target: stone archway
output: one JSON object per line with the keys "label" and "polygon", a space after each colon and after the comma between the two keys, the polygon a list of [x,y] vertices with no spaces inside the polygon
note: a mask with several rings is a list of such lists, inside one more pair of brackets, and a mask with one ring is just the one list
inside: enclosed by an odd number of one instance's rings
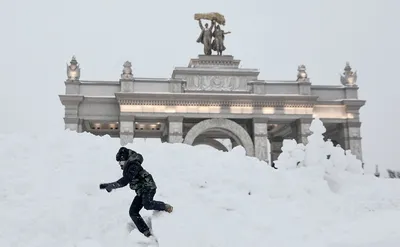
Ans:
{"label": "stone archway", "polygon": [[246,155],[254,157],[255,154],[253,141],[250,136],[245,129],[235,122],[231,120],[218,118],[219,119],[210,119],[204,120],[198,123],[191,128],[188,132],[185,138],[183,143],[190,145],[194,145],[193,144],[198,136],[208,131],[217,130],[226,133],[230,137],[243,146],[246,152]]}
{"label": "stone archway", "polygon": [[192,144],[193,146],[202,145],[207,145],[212,147],[216,149],[224,152],[228,152],[228,150],[226,146],[225,146],[220,142],[219,141],[212,138],[196,138],[193,144]]}

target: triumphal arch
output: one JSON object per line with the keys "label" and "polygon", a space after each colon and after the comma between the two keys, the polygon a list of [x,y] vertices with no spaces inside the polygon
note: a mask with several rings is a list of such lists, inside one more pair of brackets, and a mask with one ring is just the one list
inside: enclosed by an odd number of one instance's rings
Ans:
{"label": "triumphal arch", "polygon": [[[199,22],[200,32],[197,42],[203,47],[205,53],[189,60],[188,66],[175,67],[170,78],[139,78],[134,76],[130,61],[123,63],[122,74],[114,81],[91,81],[81,80],[81,69],[74,56],[67,68],[66,93],[58,96],[65,107],[65,128],[79,132],[89,132],[95,135],[109,135],[120,139],[122,146],[132,142],[134,138],[159,138],[164,142],[194,145],[205,144],[224,151],[229,151],[219,140],[230,139],[233,147],[242,145],[247,155],[269,162],[268,157],[274,160],[280,155],[283,139],[293,138],[302,143],[307,143],[307,137],[310,133],[309,128],[313,118],[318,117],[323,121],[327,130],[324,137],[334,140],[344,148],[349,149],[362,161],[360,108],[366,103],[358,98],[357,74],[347,63],[336,85],[323,86],[313,84],[309,78],[304,64],[299,66],[293,80],[279,81],[264,80],[258,77],[260,70],[253,68],[241,68],[240,60],[230,55],[222,55],[225,50],[224,41],[226,33],[220,26],[226,21],[220,16],[210,14],[196,14],[195,19]],[[203,25],[204,20],[210,20],[210,25]]]}

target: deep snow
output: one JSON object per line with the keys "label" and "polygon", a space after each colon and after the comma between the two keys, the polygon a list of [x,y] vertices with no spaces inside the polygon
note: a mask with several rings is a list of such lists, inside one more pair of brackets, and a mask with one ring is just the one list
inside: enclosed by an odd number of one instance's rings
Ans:
{"label": "deep snow", "polygon": [[[307,148],[287,140],[276,171],[257,159],[244,156],[244,150],[240,147],[228,153],[201,146],[193,147],[182,144],[163,144],[140,140],[128,146],[144,155],[144,167],[153,174],[158,186],[156,198],[174,205],[174,212],[153,219],[153,227],[162,247],[225,247],[245,246],[260,247],[270,246],[321,247],[398,247],[400,240],[400,179],[379,179],[369,174],[362,175],[356,166],[357,162],[339,154],[326,161],[326,153],[333,149],[327,143],[319,141],[320,133],[314,133]],[[135,193],[127,187],[109,193],[98,188],[99,183],[115,181],[121,177],[121,171],[115,160],[115,154],[119,147],[119,140],[106,137],[97,137],[86,133],[78,134],[67,130],[40,136],[17,134],[0,135],[1,170],[0,175],[0,247],[91,247],[136,246],[135,241],[141,237],[136,230],[128,233],[127,224],[131,221],[127,212]],[[148,215],[152,212],[142,209],[142,215]],[[316,130],[321,132],[321,127],[315,122]],[[300,167],[296,167],[297,160],[300,159]]]}

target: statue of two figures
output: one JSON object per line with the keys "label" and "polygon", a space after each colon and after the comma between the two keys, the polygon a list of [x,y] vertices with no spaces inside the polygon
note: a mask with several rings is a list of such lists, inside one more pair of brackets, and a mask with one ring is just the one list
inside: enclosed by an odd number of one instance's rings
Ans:
{"label": "statue of two figures", "polygon": [[[222,30],[219,24],[223,25],[225,24],[225,20],[223,16],[217,13],[209,13],[207,14],[195,14],[195,20],[198,20],[201,31],[196,43],[202,43],[204,48],[204,55],[212,55],[212,50],[216,51],[218,55],[222,56],[222,53],[226,48],[224,44],[225,35],[232,32],[226,32]],[[211,20],[211,27],[207,22],[203,27],[202,19]]]}

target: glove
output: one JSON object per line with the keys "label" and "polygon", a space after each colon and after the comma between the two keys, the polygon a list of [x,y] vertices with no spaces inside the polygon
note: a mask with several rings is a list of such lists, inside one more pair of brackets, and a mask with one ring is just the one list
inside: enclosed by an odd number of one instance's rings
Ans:
{"label": "glove", "polygon": [[105,184],[100,184],[100,189],[106,189],[107,192],[111,192],[114,189],[118,188],[117,184],[115,183],[103,183]]}
{"label": "glove", "polygon": [[109,193],[115,188],[114,184],[108,184],[106,188],[105,188],[108,193],[109,191]]}
{"label": "glove", "polygon": [[102,189],[106,189],[106,187],[110,184],[105,183],[101,183],[103,184],[100,184],[99,188]]}

